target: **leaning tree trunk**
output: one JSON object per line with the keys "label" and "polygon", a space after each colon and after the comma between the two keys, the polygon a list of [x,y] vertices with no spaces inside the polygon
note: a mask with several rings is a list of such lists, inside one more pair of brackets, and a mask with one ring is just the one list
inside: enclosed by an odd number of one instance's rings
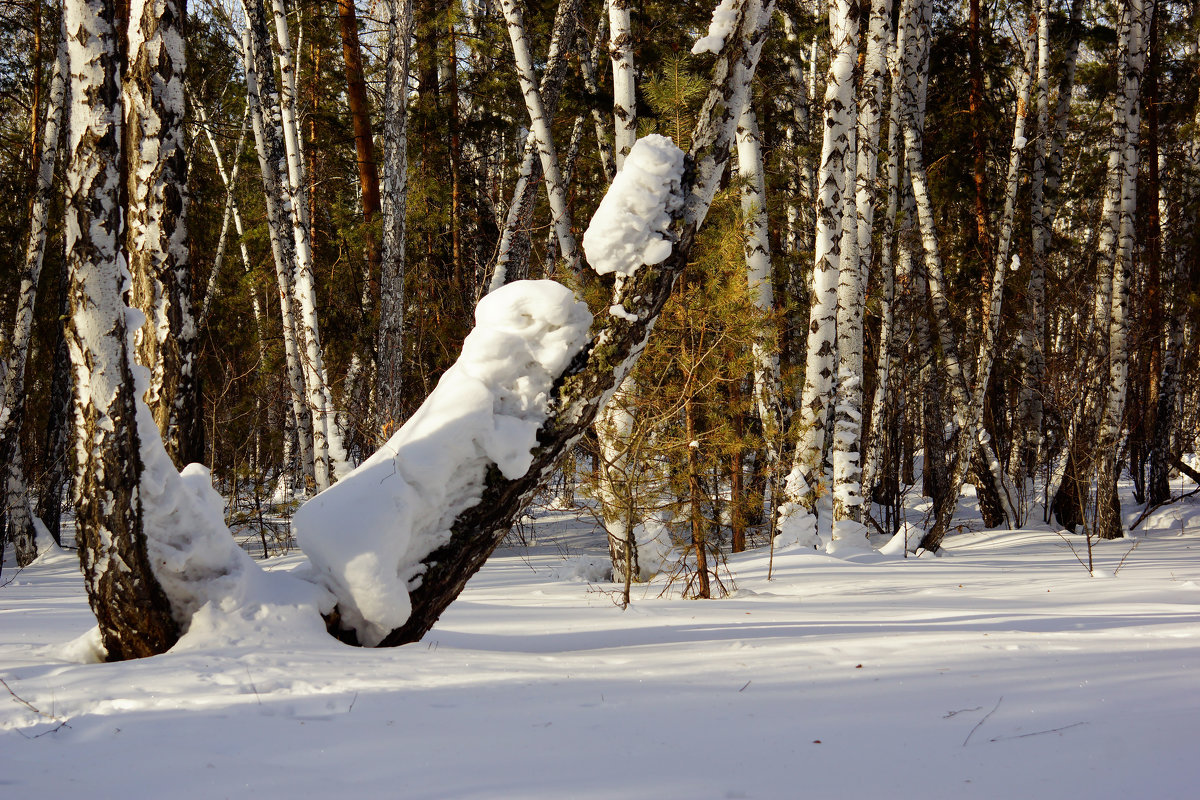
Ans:
{"label": "leaning tree trunk", "polygon": [[[716,60],[710,92],[699,115],[681,187],[665,205],[673,220],[671,250],[660,263],[638,267],[612,299],[625,313],[604,315],[590,343],[575,357],[555,381],[546,420],[539,427],[530,467],[518,478],[507,478],[493,462],[487,467],[481,487],[472,488],[468,498],[459,498],[467,507],[450,522],[449,540],[429,553],[416,553],[401,567],[420,569],[421,583],[410,590],[411,610],[406,622],[382,638],[381,645],[397,645],[421,639],[491,553],[552,468],[593,423],[596,414],[635,363],[662,308],[670,294],[676,277],[685,268],[697,231],[704,220],[728,160],[738,109],[742,108],[769,24],[773,2],[764,7],[756,0],[734,0],[735,29]],[[338,509],[338,503],[352,499],[352,480],[336,486],[323,496],[325,513]]]}

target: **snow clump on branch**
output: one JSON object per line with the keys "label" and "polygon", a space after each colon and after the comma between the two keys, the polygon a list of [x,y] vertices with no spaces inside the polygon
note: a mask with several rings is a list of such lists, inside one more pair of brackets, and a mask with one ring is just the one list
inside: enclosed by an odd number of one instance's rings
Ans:
{"label": "snow clump on branch", "polygon": [[736,18],[735,0],[723,0],[714,10],[707,35],[696,41],[691,51],[695,55],[707,52],[718,54],[723,47],[728,36],[734,29]]}
{"label": "snow clump on branch", "polygon": [[631,277],[640,266],[658,264],[670,255],[673,245],[669,231],[673,216],[683,205],[681,185],[685,154],[667,137],[652,133],[636,142],[595,213],[582,241],[587,260],[597,274],[615,273]]}
{"label": "snow clump on branch", "polygon": [[539,427],[545,422],[554,382],[586,342],[592,317],[586,306],[561,284],[545,281],[516,281],[487,294],[476,307],[476,326],[464,341],[462,353],[421,407],[387,443],[349,475],[302,506],[293,517],[297,540],[314,565],[320,581],[336,595],[343,625],[354,629],[361,643],[371,647],[406,622],[411,612],[410,590],[420,585],[423,559],[450,540],[452,524],[460,514],[479,503],[489,467],[494,464],[506,478],[517,479],[530,469]]}

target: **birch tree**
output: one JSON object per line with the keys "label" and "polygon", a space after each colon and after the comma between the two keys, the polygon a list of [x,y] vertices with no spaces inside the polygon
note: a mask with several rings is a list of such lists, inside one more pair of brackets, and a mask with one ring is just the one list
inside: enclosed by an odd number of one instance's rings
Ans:
{"label": "birch tree", "polygon": [[501,0],[511,42],[519,81],[530,119],[532,136],[535,140],[546,182],[552,217],[552,222],[562,254],[571,273],[578,271],[579,253],[571,228],[571,217],[567,206],[566,189],[559,168],[557,151],[534,73],[532,58],[525,34],[523,17],[514,0]]}
{"label": "birch tree", "polygon": [[1098,435],[1097,504],[1096,533],[1103,539],[1123,537],[1123,525],[1116,493],[1118,442],[1123,423],[1129,367],[1128,347],[1130,279],[1134,249],[1140,128],[1139,96],[1146,61],[1150,24],[1154,9],[1154,0],[1127,0],[1120,4],[1118,90],[1112,117],[1112,148],[1110,156],[1099,250],[1101,268],[1104,272],[1097,295],[1096,309],[1107,332],[1108,377]]}
{"label": "birch tree", "polygon": [[279,105],[265,14],[260,0],[251,0],[245,7],[246,26],[243,32],[243,57],[247,88],[247,98],[263,185],[269,237],[278,282],[287,375],[293,418],[296,424],[298,446],[303,474],[315,483],[313,416],[309,405],[293,303],[293,285],[296,266],[295,240],[289,235],[291,194],[284,176],[286,156],[278,111]]}
{"label": "birch tree", "polygon": [[[280,111],[286,166],[286,176],[291,212],[290,220],[296,256],[293,290],[298,307],[296,311],[297,338],[301,348],[307,394],[313,422],[314,471],[317,489],[327,488],[336,478],[338,471],[347,469],[346,457],[335,421],[335,410],[326,372],[317,315],[310,214],[301,148],[301,136],[296,111],[295,73],[291,55],[292,49],[283,0],[272,0],[276,51],[280,74]],[[257,8],[264,0],[252,0]]]}
{"label": "birch tree", "polygon": [[619,171],[636,138],[636,71],[634,63],[631,6],[631,0],[608,0],[609,22],[611,31],[610,52],[613,74],[614,115],[615,140],[614,144],[616,169]]}
{"label": "birch tree", "polygon": [[[515,186],[502,231],[489,291],[527,275],[530,246],[529,228],[532,222],[537,190],[537,182],[543,171],[542,145],[532,129],[526,140]],[[555,15],[550,42],[546,57],[546,67],[537,88],[547,126],[552,123],[557,110],[561,88],[567,72],[568,46],[578,27],[580,0],[561,0]],[[559,237],[559,228],[555,225],[553,232],[555,237]],[[554,202],[563,202],[563,197],[557,197]]]}
{"label": "birch tree", "polygon": [[380,285],[379,325],[376,344],[377,428],[389,428],[398,425],[403,416],[403,386],[405,309],[407,182],[407,133],[410,48],[413,17],[412,0],[388,0],[388,11],[383,153],[383,190],[381,199],[383,234]]}
{"label": "birch tree", "polygon": [[65,37],[60,33],[42,130],[39,161],[31,207],[29,231],[18,290],[16,314],[8,347],[9,358],[8,369],[3,378],[2,409],[0,413],[0,461],[6,465],[3,471],[9,538],[13,541],[18,566],[27,566],[37,556],[36,541],[19,440],[24,417],[26,395],[25,378],[34,318],[37,289],[41,275],[48,233],[48,215],[53,193],[53,180],[66,94],[68,71],[68,52]]}
{"label": "birch tree", "polygon": [[835,395],[834,434],[832,443],[834,538],[862,535],[866,531],[860,524],[863,498],[862,473],[863,314],[871,260],[880,119],[886,74],[885,54],[888,45],[891,10],[891,0],[873,0],[871,8],[861,91],[858,98],[853,167],[847,166],[847,196],[853,187],[854,203],[846,203],[845,217],[853,216],[845,233],[838,288],[838,376]]}
{"label": "birch tree", "polygon": [[146,313],[146,321],[137,334],[137,352],[140,363],[152,372],[146,398],[174,460],[182,464],[200,457],[196,447],[198,391],[196,384],[197,327],[192,310],[191,268],[187,245],[186,146],[183,135],[185,58],[184,53],[184,3],[180,0],[131,0],[128,36],[128,62],[123,80],[127,171],[126,187],[128,229],[125,242],[133,274],[133,303]]}
{"label": "birch tree", "polygon": [[817,218],[804,385],[798,410],[800,433],[787,492],[789,503],[802,505],[811,512],[815,510],[818,489],[823,482],[823,464],[828,444],[826,434],[837,368],[837,324],[838,292],[843,246],[850,241],[844,235],[845,211],[853,196],[852,179],[848,182],[848,165],[853,162],[856,112],[854,72],[858,48],[858,25],[848,0],[833,0],[829,6],[831,56],[824,104],[824,134],[818,175]]}

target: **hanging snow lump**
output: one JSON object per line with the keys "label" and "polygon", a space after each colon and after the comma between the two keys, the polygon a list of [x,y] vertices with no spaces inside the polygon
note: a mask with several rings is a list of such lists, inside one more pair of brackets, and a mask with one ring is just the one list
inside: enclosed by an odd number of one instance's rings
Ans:
{"label": "hanging snow lump", "polygon": [[636,142],[594,215],[582,241],[587,261],[597,274],[615,273],[631,277],[642,264],[654,265],[665,260],[671,252],[673,244],[669,232],[673,214],[683,206],[681,186],[684,161],[684,154],[669,137],[653,134]]}

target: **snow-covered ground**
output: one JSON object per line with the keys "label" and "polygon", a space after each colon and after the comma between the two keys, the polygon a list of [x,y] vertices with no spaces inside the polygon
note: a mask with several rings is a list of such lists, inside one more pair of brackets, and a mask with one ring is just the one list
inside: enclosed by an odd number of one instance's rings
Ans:
{"label": "snow-covered ground", "polygon": [[[15,576],[10,564],[0,582],[0,674],[16,697],[0,687],[0,797],[391,797],[414,798],[1063,798],[1192,798],[1200,787],[1200,500],[1200,495],[1162,508],[1139,526],[1134,539],[1096,545],[1097,575],[1091,578],[1063,539],[1042,525],[1019,531],[969,531],[949,537],[946,557],[907,559],[864,552],[839,558],[791,549],[775,553],[772,581],[763,550],[729,558],[735,592],[723,601],[685,601],[659,583],[635,587],[633,605],[624,611],[614,602],[615,587],[578,578],[604,548],[591,523],[548,511],[532,526],[532,544],[499,551],[422,643],[394,650],[354,649],[311,633],[207,646],[193,636],[186,651],[120,664],[74,664],[69,643],[92,626],[74,554],[52,554]],[[271,559],[279,570],[298,567],[299,556]],[[1068,537],[1085,560],[1082,538]]]}

